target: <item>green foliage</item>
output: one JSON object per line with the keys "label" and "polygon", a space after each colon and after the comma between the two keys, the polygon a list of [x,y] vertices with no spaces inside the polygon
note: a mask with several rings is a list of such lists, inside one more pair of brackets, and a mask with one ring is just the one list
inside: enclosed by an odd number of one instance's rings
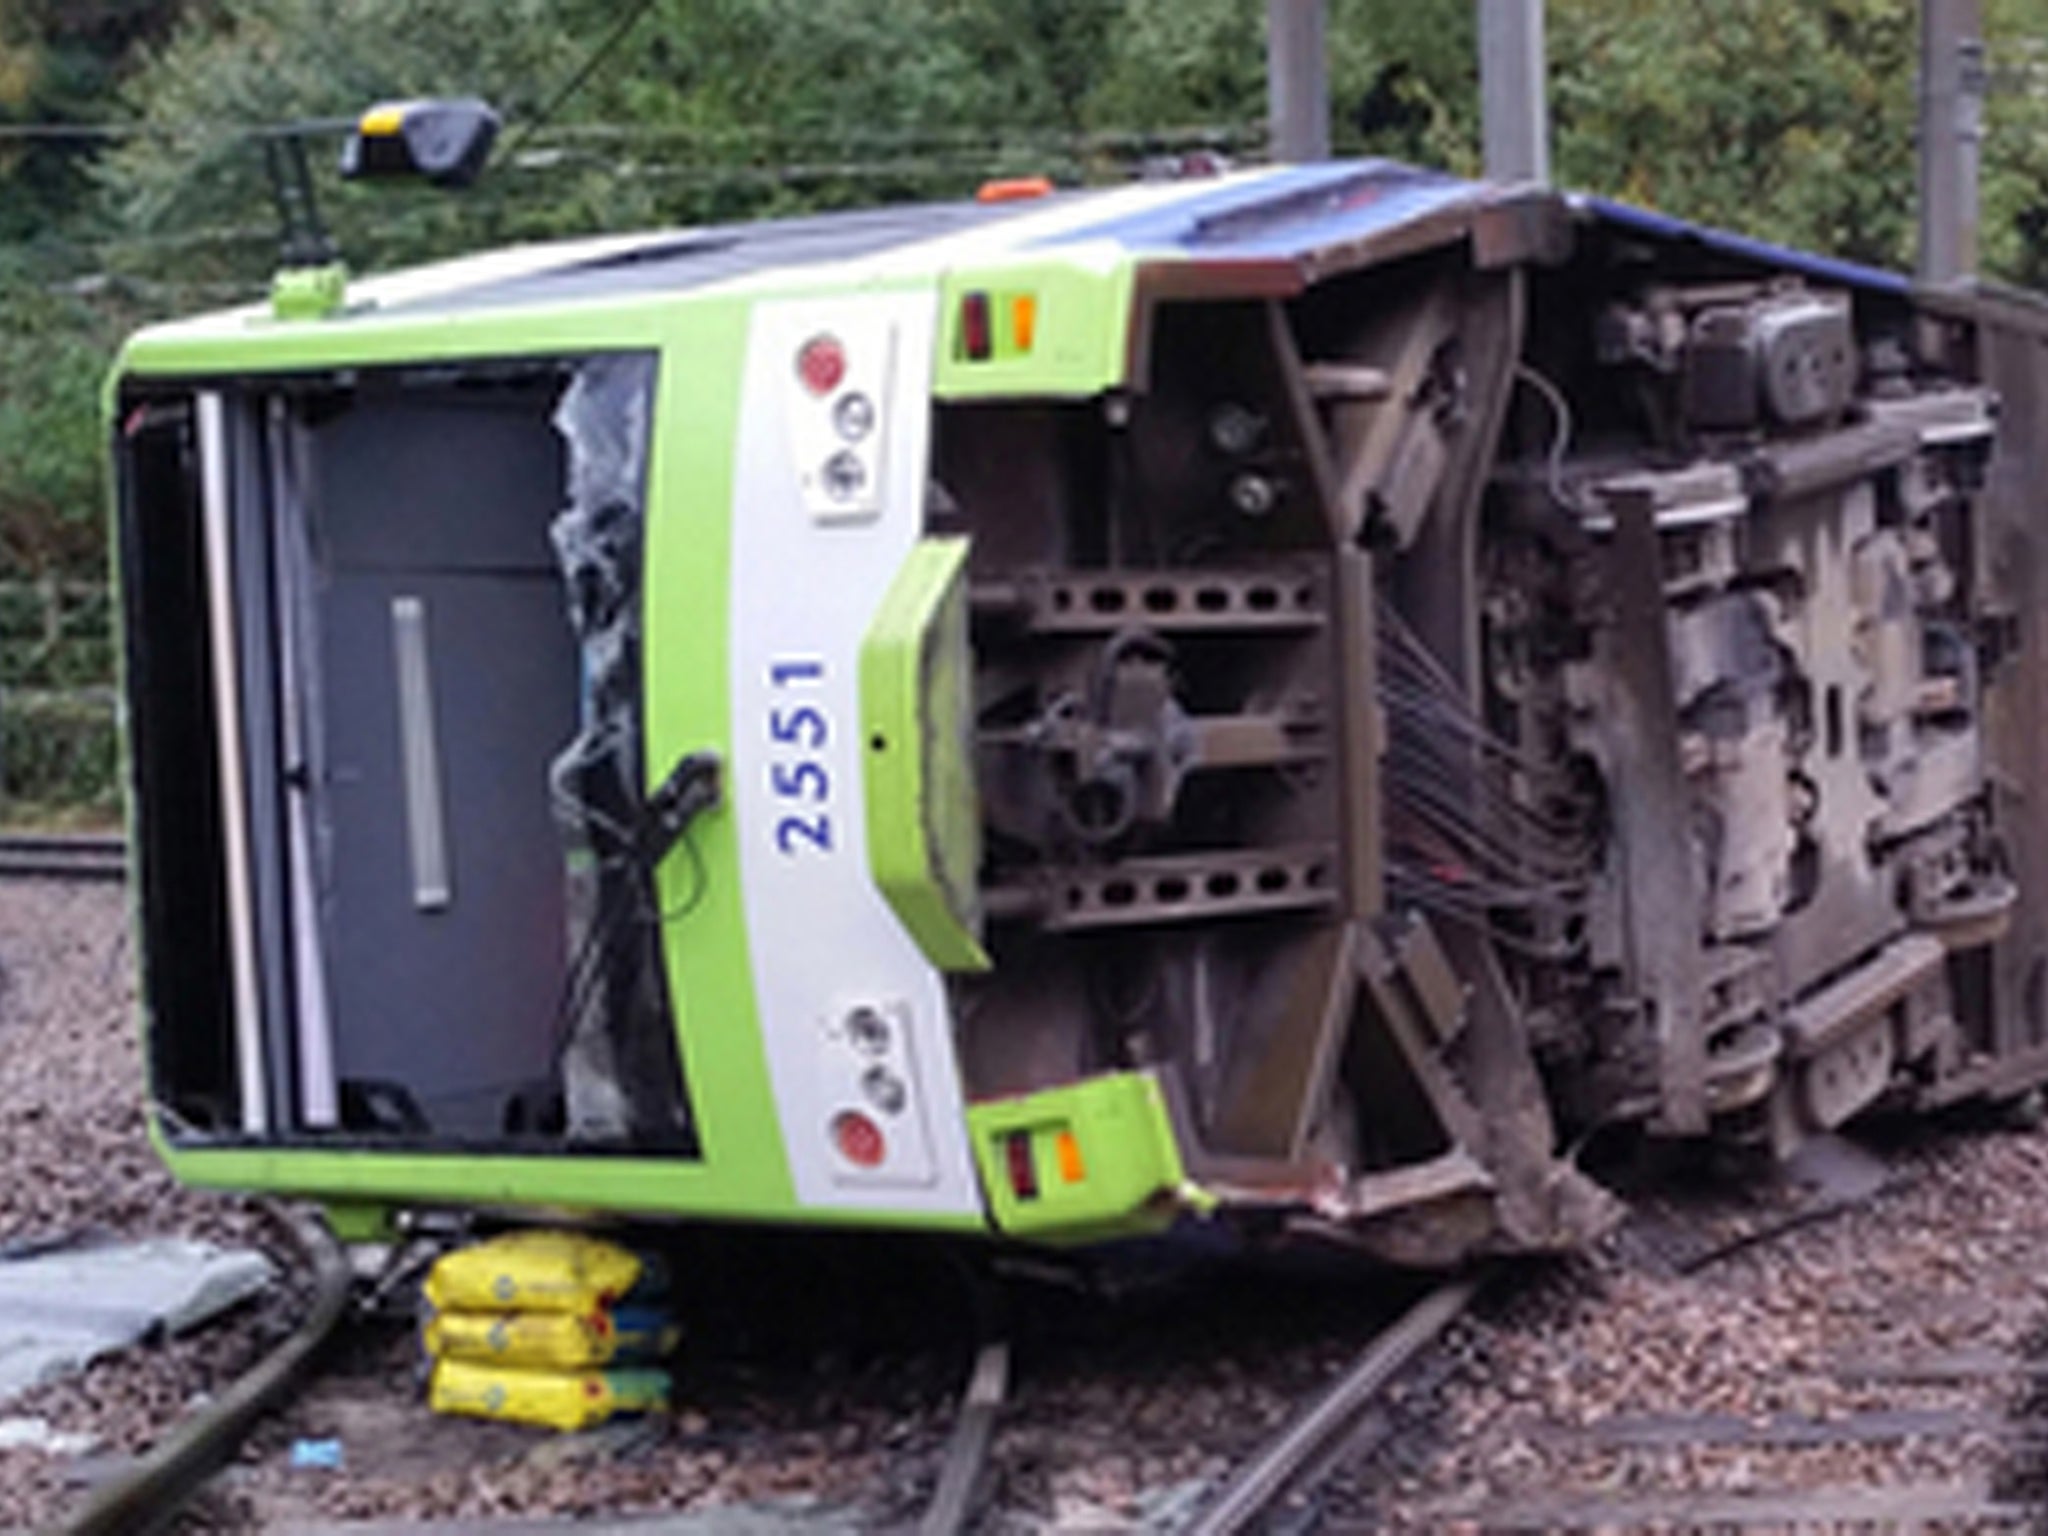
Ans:
{"label": "green foliage", "polygon": [[[1328,0],[1327,45],[1333,146],[1337,152],[1378,154],[1470,173],[1477,170],[1476,31],[1470,0]],[[1266,98],[1264,5],[1243,0],[1124,0],[1111,27],[1085,104],[1084,125],[1096,130],[1131,133],[1176,128],[1225,129],[1236,140],[1254,148],[1263,141]]]}
{"label": "green foliage", "polygon": [[1910,262],[1917,21],[1913,0],[1841,0],[1794,6],[1767,0],[1574,0],[1556,5],[1550,43],[1559,74],[1553,98],[1559,179],[1714,223],[1858,259],[1894,265]]}
{"label": "green foliage", "polygon": [[[654,0],[552,122],[533,125],[634,0],[0,0],[0,124],[134,123],[132,138],[0,140],[0,576],[97,576],[104,561],[99,381],[118,337],[144,318],[257,295],[276,261],[276,225],[254,128],[287,120],[330,120],[309,148],[324,210],[350,264],[365,269],[546,236],[965,194],[987,176],[1044,172],[1069,183],[1126,178],[1149,153],[1209,145],[1255,159],[1265,135],[1264,0]],[[1912,263],[1917,0],[1548,0],[1557,180],[1780,241],[1900,267]],[[1381,154],[1475,174],[1479,151],[1475,0],[1327,0],[1333,135],[1339,153]],[[2041,0],[1984,0],[1992,77],[1983,170],[1982,269],[1996,277],[2048,288],[2048,13]],[[485,181],[460,197],[402,185],[342,186],[331,171],[343,121],[383,97],[482,94],[507,114],[508,135]],[[40,683],[61,686],[104,668],[103,642],[36,661]],[[21,680],[27,650],[0,640],[0,686]],[[89,765],[91,745],[51,760]]]}
{"label": "green foliage", "polygon": [[34,583],[0,581],[0,810],[7,820],[44,821],[63,808],[104,820],[117,804],[116,702],[109,680],[113,676],[111,590],[104,582],[79,583],[48,579]]}
{"label": "green foliage", "polygon": [[112,675],[112,587],[104,581],[79,581],[47,578],[36,582],[0,582],[0,676],[10,684],[53,690],[76,689],[107,682]]}
{"label": "green foliage", "polygon": [[[148,43],[164,35],[176,20],[181,0],[0,0],[0,124],[60,125],[96,122],[104,117],[107,101],[125,72]],[[0,241],[23,241],[68,215],[88,188],[93,140],[37,138],[0,143]]]}
{"label": "green foliage", "polygon": [[104,574],[102,471],[103,454],[99,426],[99,388],[111,350],[135,314],[60,285],[32,264],[0,258],[0,570]]}
{"label": "green foliage", "polygon": [[[103,215],[119,235],[107,246],[111,266],[126,273],[157,272],[171,250],[184,277],[257,279],[274,263],[276,228],[260,144],[249,127],[308,119],[350,120],[377,100],[416,95],[481,93],[512,115],[533,109],[536,83],[553,78],[575,50],[548,0],[501,0],[487,7],[458,0],[237,0],[189,19],[126,94],[136,116],[162,131],[125,140],[105,154],[99,165]],[[328,218],[351,257],[364,266],[412,260],[535,232],[510,214],[502,194],[456,208],[445,198],[411,187],[338,188],[328,172],[338,132],[328,131],[315,153]]]}
{"label": "green foliage", "polygon": [[1265,113],[1263,8],[1227,0],[1129,0],[1118,22],[1089,106],[1095,120],[1120,127],[1255,122]]}
{"label": "green foliage", "polygon": [[48,693],[11,690],[0,693],[0,803],[9,822],[39,823],[62,819],[111,820],[119,801],[117,715],[111,689],[90,692]]}
{"label": "green foliage", "polygon": [[2030,288],[2048,289],[2048,23],[2039,0],[1986,0],[1985,17],[1991,92],[1987,103],[1980,241],[1984,271]]}
{"label": "green foliage", "polygon": [[603,134],[551,126],[534,137],[546,156],[514,157],[513,178],[547,188],[568,172],[608,189],[606,222],[697,222],[891,201],[964,196],[989,177],[1042,172],[1069,181],[1120,173],[1143,146],[1099,143],[1094,97],[1106,50],[1126,23],[1124,0],[658,0],[627,46],[594,78],[569,115],[612,125]]}
{"label": "green foliage", "polygon": [[[1263,3],[1249,0],[656,0],[557,122],[521,139],[476,192],[458,200],[415,189],[325,189],[331,221],[355,265],[380,265],[516,238],[964,193],[986,176],[1037,170],[1070,179],[1122,175],[1148,148],[1205,141],[1255,148],[1265,113]],[[1552,100],[1559,180],[1773,238],[1896,266],[1911,262],[1916,0],[1550,0]],[[166,131],[119,146],[100,162],[117,271],[160,272],[167,239],[185,276],[256,281],[271,260],[268,207],[257,154],[233,123],[344,115],[388,95],[474,90],[529,118],[624,11],[600,0],[512,0],[487,10],[468,0],[227,0],[187,21],[127,93],[133,110]],[[1333,117],[1337,147],[1477,170],[1474,0],[1328,0]],[[1992,100],[1984,246],[1988,271],[2028,278],[2047,265],[2048,91],[2009,88]],[[2048,75],[2048,24],[2035,0],[1986,0],[1995,60]]]}

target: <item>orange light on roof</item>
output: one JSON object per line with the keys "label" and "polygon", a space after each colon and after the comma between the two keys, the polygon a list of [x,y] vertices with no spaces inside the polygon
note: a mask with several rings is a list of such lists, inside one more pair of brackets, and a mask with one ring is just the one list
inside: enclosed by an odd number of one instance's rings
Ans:
{"label": "orange light on roof", "polygon": [[1036,312],[1036,300],[1033,294],[1016,294],[1011,301],[1011,328],[1014,345],[1019,352],[1031,351],[1035,334]]}
{"label": "orange light on roof", "polygon": [[1054,189],[1053,181],[1043,176],[992,179],[982,183],[975,194],[977,203],[995,203],[1029,200],[1049,195]]}
{"label": "orange light on roof", "polygon": [[1054,1142],[1055,1159],[1061,1179],[1067,1184],[1081,1183],[1085,1177],[1085,1167],[1077,1136],[1069,1129],[1061,1129],[1056,1135]]}

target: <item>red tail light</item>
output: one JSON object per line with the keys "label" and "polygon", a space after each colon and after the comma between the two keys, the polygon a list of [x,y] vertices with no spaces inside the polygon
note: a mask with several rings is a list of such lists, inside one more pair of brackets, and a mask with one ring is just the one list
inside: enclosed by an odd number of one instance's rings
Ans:
{"label": "red tail light", "polygon": [[1009,1180],[1016,1198],[1023,1201],[1035,1200],[1039,1193],[1037,1173],[1031,1138],[1029,1132],[1012,1132],[1005,1137],[1005,1155]]}
{"label": "red tail light", "polygon": [[837,338],[827,333],[821,333],[807,341],[798,352],[797,371],[802,384],[812,393],[821,396],[830,394],[846,376],[847,362],[844,348]]}
{"label": "red tail light", "polygon": [[992,354],[993,346],[991,308],[988,294],[984,292],[970,292],[963,297],[961,308],[961,337],[964,354],[970,360],[979,361],[988,359]]}
{"label": "red tail light", "polygon": [[845,1110],[836,1115],[831,1122],[830,1131],[833,1142],[840,1155],[856,1167],[871,1168],[879,1166],[886,1158],[886,1142],[882,1131],[875,1121],[859,1110]]}

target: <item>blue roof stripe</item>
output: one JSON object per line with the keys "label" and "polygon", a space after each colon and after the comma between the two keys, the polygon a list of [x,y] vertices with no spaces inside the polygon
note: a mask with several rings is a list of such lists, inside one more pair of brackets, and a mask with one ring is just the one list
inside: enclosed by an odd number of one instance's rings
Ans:
{"label": "blue roof stripe", "polygon": [[1482,185],[1383,160],[1289,166],[1252,180],[1235,181],[1159,206],[1067,230],[1038,242],[1045,247],[1107,238],[1129,249],[1180,250],[1209,259],[1291,258],[1336,243],[1360,238],[1409,223],[1450,204],[1471,200],[1487,191]]}
{"label": "blue roof stripe", "polygon": [[1778,245],[1600,197],[1582,196],[1576,202],[1602,221],[1661,238],[1692,241],[1714,252],[1798,272],[1804,275],[1865,290],[1903,296],[1911,293],[1911,281],[1901,274]]}
{"label": "blue roof stripe", "polygon": [[[1132,250],[1178,251],[1208,259],[1298,259],[1319,249],[1392,230],[1457,204],[1480,201],[1495,190],[1491,186],[1389,161],[1371,160],[1278,167],[1263,175],[1194,191],[1169,203],[1066,229],[1033,243],[1040,248],[1106,239]],[[1764,241],[1601,197],[1577,195],[1574,204],[1601,222],[1661,239],[1690,242],[1720,254],[1862,290],[1904,296],[1911,292],[1911,281],[1901,274]]]}

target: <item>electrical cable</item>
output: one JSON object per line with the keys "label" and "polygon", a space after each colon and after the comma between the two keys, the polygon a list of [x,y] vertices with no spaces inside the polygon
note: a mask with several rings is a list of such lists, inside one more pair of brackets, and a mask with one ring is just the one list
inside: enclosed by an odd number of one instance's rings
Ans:
{"label": "electrical cable", "polygon": [[600,860],[596,874],[598,897],[565,972],[562,996],[558,1002],[554,1027],[554,1053],[557,1064],[580,1033],[600,992],[600,986],[615,945],[645,902],[628,860]]}
{"label": "electrical cable", "polygon": [[1527,931],[1568,932],[1599,849],[1569,764],[1539,757],[1489,726],[1446,667],[1389,603],[1379,611],[1380,659],[1379,696],[1388,724],[1382,779],[1387,804],[1387,890],[1398,899],[1480,930],[1506,950],[1552,963],[1577,953],[1577,944],[1546,940]]}
{"label": "electrical cable", "polygon": [[1570,404],[1560,389],[1550,380],[1526,362],[1518,362],[1515,375],[1516,381],[1526,383],[1542,396],[1553,412],[1555,423],[1553,438],[1546,460],[1546,485],[1553,499],[1559,506],[1576,513],[1582,511],[1581,503],[1563,482],[1563,469],[1574,431],[1574,423]]}
{"label": "electrical cable", "polygon": [[154,137],[240,137],[273,138],[351,131],[356,124],[352,118],[304,118],[252,122],[206,121],[161,124],[144,121],[79,124],[40,123],[0,123],[0,141],[86,141],[105,142]]}
{"label": "electrical cable", "polygon": [[682,901],[675,907],[662,910],[659,920],[663,926],[679,921],[694,912],[707,894],[709,881],[701,852],[687,829],[679,839],[679,845],[688,857],[692,874],[692,882]]}
{"label": "electrical cable", "polygon": [[813,142],[847,145],[891,145],[919,150],[978,146],[1027,148],[1057,145],[1081,149],[1110,148],[1143,149],[1263,140],[1263,130],[1248,124],[1183,125],[1154,129],[1104,129],[1080,131],[1057,128],[916,127],[895,129],[854,127],[825,134],[776,126],[736,126],[718,129],[674,124],[583,122],[554,125],[547,130],[549,139],[633,140],[750,146]]}
{"label": "electrical cable", "polygon": [[523,123],[503,151],[501,159],[509,162],[518,150],[583,86],[612,51],[652,7],[653,0],[637,0],[636,4],[623,16],[608,35],[602,39],[568,80],[543,106],[540,111]]}

